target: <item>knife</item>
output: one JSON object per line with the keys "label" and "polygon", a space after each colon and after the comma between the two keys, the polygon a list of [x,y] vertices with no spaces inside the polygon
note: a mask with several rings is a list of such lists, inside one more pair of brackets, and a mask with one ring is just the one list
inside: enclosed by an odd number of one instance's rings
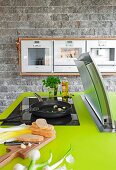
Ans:
{"label": "knife", "polygon": [[39,144],[41,142],[36,143],[38,142],[29,142],[17,141],[13,141],[9,142],[4,142],[4,145],[9,146],[18,145],[25,144],[23,145],[28,145],[29,143],[34,144]]}

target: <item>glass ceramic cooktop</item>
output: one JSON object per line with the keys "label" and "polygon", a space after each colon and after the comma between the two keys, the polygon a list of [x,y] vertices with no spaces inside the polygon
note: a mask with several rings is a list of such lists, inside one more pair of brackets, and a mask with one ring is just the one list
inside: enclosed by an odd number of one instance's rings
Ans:
{"label": "glass ceramic cooktop", "polygon": [[[23,123],[31,125],[30,124],[33,122],[37,120],[35,119],[42,118],[42,116],[40,117],[39,115],[38,117],[32,114],[31,109],[29,109],[31,105],[39,101],[38,100],[38,99],[34,97],[30,97],[28,98],[24,98],[19,104],[12,112],[8,117],[2,124],[3,125],[19,125]],[[65,100],[61,97],[55,97],[57,98],[52,98],[51,100],[68,102],[72,106],[71,109],[70,114],[67,115],[59,118],[46,118],[46,119],[49,124],[58,125],[69,125],[69,126],[71,125],[75,126],[80,125],[78,117],[74,106],[72,98],[65,98]],[[42,97],[43,101],[47,101],[50,100],[51,99],[48,98],[43,98]]]}

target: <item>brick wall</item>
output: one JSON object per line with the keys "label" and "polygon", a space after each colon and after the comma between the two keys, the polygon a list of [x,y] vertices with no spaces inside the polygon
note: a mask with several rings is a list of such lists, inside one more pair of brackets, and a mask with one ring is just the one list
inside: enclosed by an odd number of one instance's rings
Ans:
{"label": "brick wall", "polygon": [[[42,87],[41,81],[43,77],[34,77],[19,76],[18,56],[15,43],[18,37],[95,37],[116,36],[116,0],[0,0],[0,113],[11,103],[12,103],[19,94],[25,91],[41,91]],[[69,90],[72,91],[79,91],[83,89],[80,77],[71,76],[73,77],[67,77],[70,83]],[[116,91],[116,77],[105,77],[104,79],[106,87],[110,91]]]}

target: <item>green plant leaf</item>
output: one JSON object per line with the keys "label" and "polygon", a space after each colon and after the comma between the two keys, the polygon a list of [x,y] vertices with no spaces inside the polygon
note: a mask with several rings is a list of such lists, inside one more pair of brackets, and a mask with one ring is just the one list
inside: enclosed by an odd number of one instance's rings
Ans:
{"label": "green plant leaf", "polygon": [[47,87],[54,88],[59,84],[61,83],[60,78],[56,76],[48,76],[46,79],[42,80],[44,86]]}

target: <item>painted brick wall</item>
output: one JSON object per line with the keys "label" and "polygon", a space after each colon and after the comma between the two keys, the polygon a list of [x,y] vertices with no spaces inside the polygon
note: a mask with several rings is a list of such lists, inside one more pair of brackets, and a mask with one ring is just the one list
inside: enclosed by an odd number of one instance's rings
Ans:
{"label": "painted brick wall", "polygon": [[[19,76],[18,56],[15,43],[18,37],[95,37],[116,36],[116,1],[114,0],[0,0],[0,113],[11,103],[12,103],[19,94],[25,91],[42,91],[42,85],[41,81],[44,77],[33,77]],[[71,76],[73,77],[67,77],[70,83],[69,90],[72,91],[79,91],[83,90],[83,89],[80,77]],[[116,91],[116,77],[105,77],[104,80],[106,86],[109,91]]]}

